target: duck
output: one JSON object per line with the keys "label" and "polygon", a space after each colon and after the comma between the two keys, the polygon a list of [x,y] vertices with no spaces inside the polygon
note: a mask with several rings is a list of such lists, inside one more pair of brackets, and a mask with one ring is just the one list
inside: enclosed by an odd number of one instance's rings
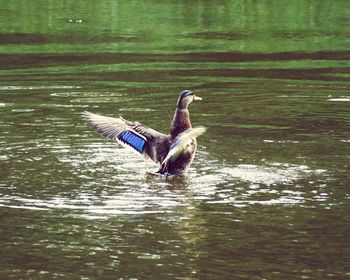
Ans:
{"label": "duck", "polygon": [[175,111],[168,134],[161,133],[137,121],[129,121],[120,116],[115,118],[115,117],[104,116],[89,112],[84,112],[83,117],[88,124],[99,134],[105,137],[130,148],[137,153],[158,164],[160,168],[154,173],[162,175],[169,176],[175,175],[184,177],[187,173],[194,159],[197,149],[197,137],[203,134],[206,130],[205,126],[192,127],[188,106],[194,101],[199,101],[203,99],[190,90],[183,90],[180,94],[177,100]]}

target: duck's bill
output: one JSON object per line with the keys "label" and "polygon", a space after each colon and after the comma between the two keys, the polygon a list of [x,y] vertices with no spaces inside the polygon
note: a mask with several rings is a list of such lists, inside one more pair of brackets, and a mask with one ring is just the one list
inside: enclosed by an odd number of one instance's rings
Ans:
{"label": "duck's bill", "polygon": [[198,100],[198,101],[202,100],[202,98],[198,96],[194,95],[194,99],[192,100]]}

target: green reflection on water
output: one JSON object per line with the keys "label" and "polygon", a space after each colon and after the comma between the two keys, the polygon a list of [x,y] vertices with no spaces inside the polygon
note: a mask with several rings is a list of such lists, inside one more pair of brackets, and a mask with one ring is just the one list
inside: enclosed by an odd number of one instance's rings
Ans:
{"label": "green reflection on water", "polygon": [[350,42],[349,7],[349,1],[330,1],[212,1],[209,6],[207,2],[169,1],[67,1],[1,1],[0,37],[1,41],[0,51],[8,53],[29,53],[46,52],[50,53],[99,51],[114,52],[168,53],[229,51],[250,52],[263,52],[267,53],[287,51],[346,50]]}

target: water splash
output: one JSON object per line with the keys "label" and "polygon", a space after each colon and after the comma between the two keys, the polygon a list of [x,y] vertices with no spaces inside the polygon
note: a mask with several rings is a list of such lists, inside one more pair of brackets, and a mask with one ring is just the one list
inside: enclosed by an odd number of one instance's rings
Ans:
{"label": "water splash", "polygon": [[75,149],[68,145],[61,143],[51,147],[52,152],[62,164],[69,165],[82,184],[68,194],[58,195],[42,199],[30,197],[8,195],[0,198],[0,205],[4,207],[21,208],[33,210],[42,210],[63,209],[84,217],[104,219],[116,215],[142,215],[156,213],[167,213],[183,209],[197,207],[198,203],[219,204],[227,204],[237,207],[243,207],[253,204],[269,205],[280,204],[302,204],[309,200],[320,201],[327,201],[328,195],[326,185],[319,189],[314,188],[312,192],[307,193],[301,183],[310,181],[312,177],[325,175],[326,170],[314,169],[304,165],[295,165],[284,163],[266,163],[262,165],[240,164],[232,166],[211,158],[206,152],[201,152],[198,157],[197,162],[187,178],[148,176],[146,170],[156,170],[156,165],[134,154],[130,154],[129,150],[119,147],[114,144],[100,144],[88,142],[81,149]]}

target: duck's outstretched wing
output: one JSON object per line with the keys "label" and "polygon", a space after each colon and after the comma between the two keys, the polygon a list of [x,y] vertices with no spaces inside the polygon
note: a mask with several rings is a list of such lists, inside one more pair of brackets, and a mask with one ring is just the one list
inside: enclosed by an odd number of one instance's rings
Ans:
{"label": "duck's outstretched wing", "polygon": [[166,168],[169,163],[169,162],[173,161],[178,158],[181,154],[187,150],[189,152],[194,152],[190,149],[194,149],[191,145],[193,141],[196,141],[194,139],[203,134],[206,130],[206,128],[202,126],[199,127],[191,128],[179,134],[172,142],[168,153],[162,163],[162,168]]}
{"label": "duck's outstretched wing", "polygon": [[87,123],[103,136],[117,142],[127,145],[139,153],[149,158],[155,162],[161,163],[166,156],[170,147],[170,144],[168,136],[146,126],[138,122],[130,122],[120,117],[118,118],[108,117],[95,114],[88,112],[84,112],[83,116]]}

